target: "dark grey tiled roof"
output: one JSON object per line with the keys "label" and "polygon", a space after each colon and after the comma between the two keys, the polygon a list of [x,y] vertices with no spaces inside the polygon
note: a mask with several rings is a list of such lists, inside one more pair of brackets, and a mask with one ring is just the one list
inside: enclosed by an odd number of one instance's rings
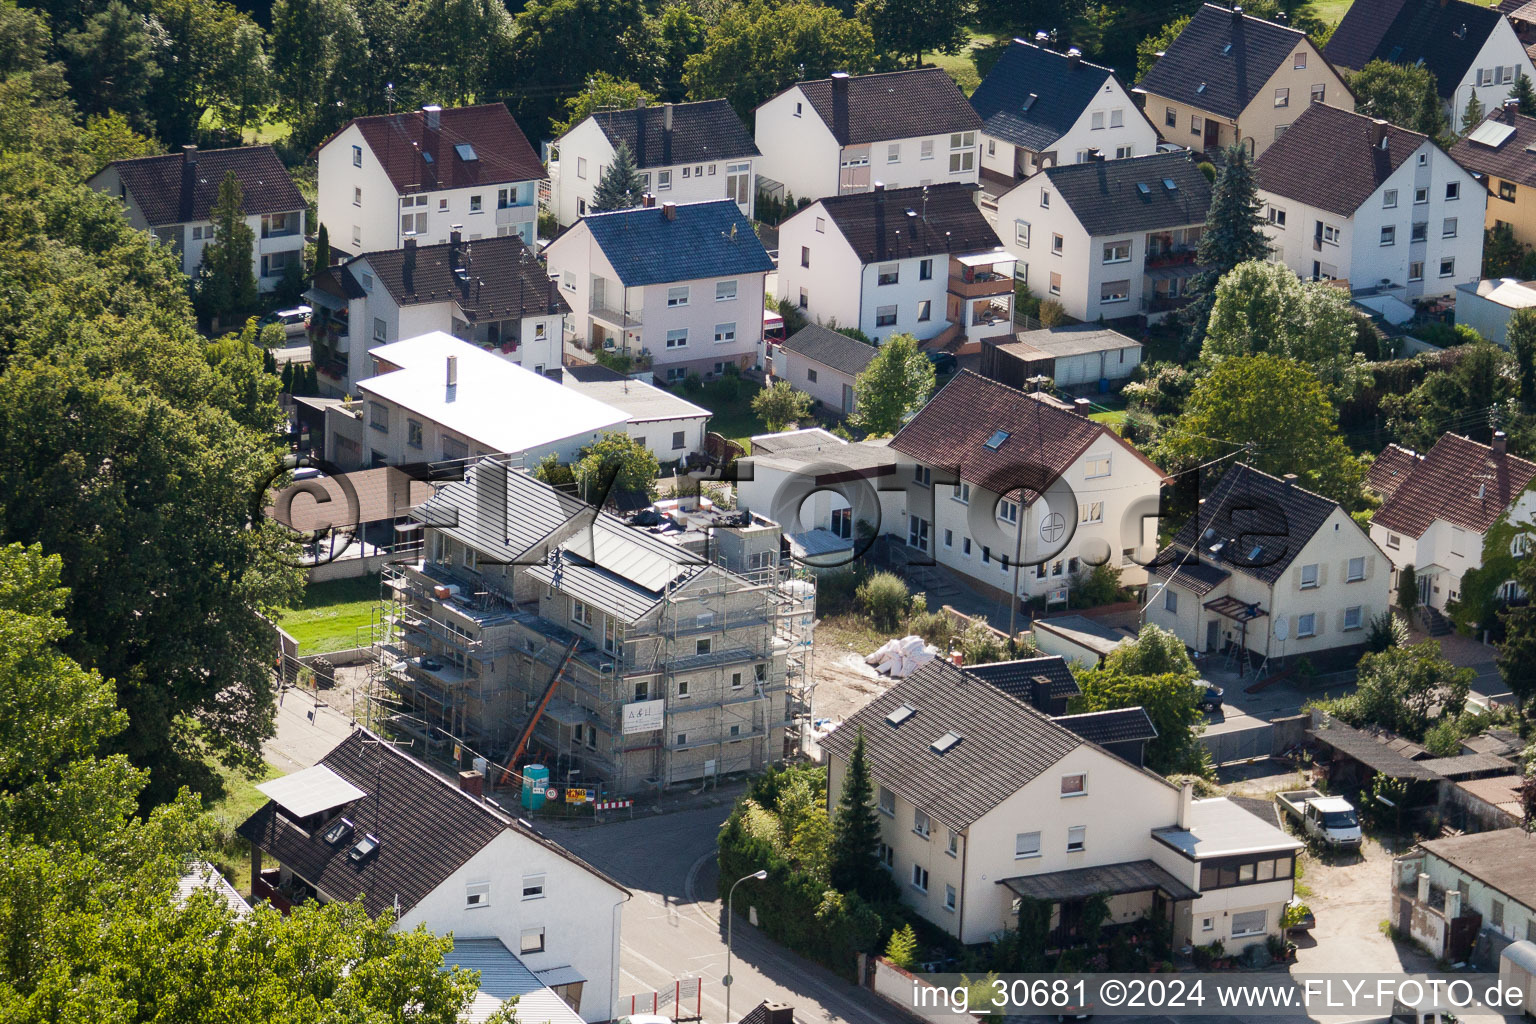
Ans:
{"label": "dark grey tiled roof", "polygon": [[368,253],[347,263],[348,269],[364,258],[398,306],[454,300],[471,321],[486,321],[570,312],[568,305],[542,263],[515,234],[461,242]]}
{"label": "dark grey tiled roof", "polygon": [[1230,573],[1225,570],[1194,557],[1183,558],[1183,552],[1173,548],[1168,548],[1160,554],[1156,564],[1148,570],[1153,577],[1164,580],[1173,579],[1177,586],[1203,597],[1213,591],[1230,577]]}
{"label": "dark grey tiled roof", "polygon": [[784,349],[854,377],[863,372],[878,351],[875,347],[847,336],[818,324],[809,324],[786,340],[783,345]]}
{"label": "dark grey tiled roof", "polygon": [[983,119],[985,133],[1037,152],[1047,151],[1076,123],[1106,81],[1114,77],[1112,70],[1015,38],[970,98],[971,105]]}
{"label": "dark grey tiled roof", "polygon": [[1158,734],[1146,710],[1141,707],[1128,707],[1102,711],[1054,717],[1054,721],[1090,742],[1105,745],[1155,739]]}
{"label": "dark grey tiled roof", "polygon": [[623,284],[629,287],[772,271],[774,264],[734,200],[717,201],[675,205],[675,218],[665,216],[669,204],[593,214],[579,222],[586,225]]}
{"label": "dark grey tiled roof", "polygon": [[[514,820],[452,786],[419,762],[363,730],[357,730],[318,762],[367,794],[339,812],[354,824],[352,836],[335,847],[295,826],[271,800],[238,828],[237,833],[334,899],[347,900],[362,895],[366,911],[375,916],[399,902],[400,913],[406,913],[505,830],[511,830],[575,863],[624,892],[623,888],[561,847],[516,824]],[[353,844],[369,833],[381,840],[376,851],[358,862],[347,855]]]}
{"label": "dark grey tiled roof", "polygon": [[[964,829],[1061,760],[1084,741],[1039,712],[943,660],[933,660],[881,694],[823,739],[822,748],[846,760],[862,729],[872,777],[952,829]],[[959,736],[961,741],[940,755],[930,746],[950,731]],[[886,718],[904,703],[916,712],[895,728]]]}
{"label": "dark grey tiled roof", "polygon": [[[1045,172],[1056,194],[1068,204],[1086,231],[1095,236],[1204,224],[1212,197],[1212,187],[1188,153],[1166,153],[1123,159],[1059,165]],[[1174,188],[1168,189],[1164,180],[1173,182]]]}
{"label": "dark grey tiled roof", "polygon": [[1280,65],[1306,40],[1303,32],[1207,3],[1196,12],[1185,29],[1137,85],[1139,90],[1235,119],[1267,84]]}
{"label": "dark grey tiled roof", "polygon": [[834,89],[834,78],[798,82],[798,87],[841,145],[854,145],[981,129],[983,122],[950,76],[944,70],[934,67],[846,78],[845,90]]}
{"label": "dark grey tiled roof", "polygon": [[746,158],[760,155],[752,137],[726,99],[715,99],[698,102],[671,104],[672,130],[665,130],[666,106],[597,112],[592,116],[614,148],[622,141],[631,151],[639,168],[665,167],[677,164]]}
{"label": "dark grey tiled roof", "polygon": [[[935,255],[983,253],[1001,247],[1001,241],[976,204],[974,186],[961,183],[946,183],[932,186],[882,190],[824,198],[820,203],[863,263]],[[796,216],[811,216],[809,208]]]}
{"label": "dark grey tiled roof", "polygon": [[1081,689],[1063,658],[1055,655],[1009,661],[965,666],[963,671],[1026,703],[1033,703],[1033,687],[1036,677],[1044,677],[1048,682],[1048,696],[1053,699],[1063,699],[1080,695]]}
{"label": "dark grey tiled roof", "polygon": [[[1390,125],[1380,124],[1368,117],[1323,104],[1313,104],[1254,162],[1255,184],[1263,190],[1344,216],[1351,216],[1426,139],[1424,135]],[[1384,151],[1377,141],[1377,132],[1385,132],[1387,147]]]}
{"label": "dark grey tiled roof", "polygon": [[1449,148],[1448,152],[1462,167],[1479,174],[1493,176],[1525,186],[1536,186],[1536,133],[1536,118],[1529,117],[1501,110],[1487,117],[1483,124],[1502,125],[1512,130],[1499,145],[1488,145],[1472,140],[1472,132],[1462,137]]}
{"label": "dark grey tiled roof", "polygon": [[1488,38],[1503,18],[1497,9],[1460,0],[1356,0],[1337,27],[1324,51],[1329,61],[1357,70],[1374,58],[1405,65],[1422,64],[1435,75],[1439,96],[1448,99],[1471,67]]}
{"label": "dark grey tiled roof", "polygon": [[241,186],[244,212],[248,215],[304,211],[306,203],[273,148],[263,145],[225,149],[192,151],[190,163],[186,152],[118,161],[111,164],[151,226],[208,220],[220,186],[228,173],[233,171]]}

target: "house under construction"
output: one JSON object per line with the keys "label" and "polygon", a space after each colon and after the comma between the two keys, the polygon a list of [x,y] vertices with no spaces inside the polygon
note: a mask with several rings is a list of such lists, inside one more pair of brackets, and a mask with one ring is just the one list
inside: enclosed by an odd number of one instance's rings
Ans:
{"label": "house under construction", "polygon": [[484,459],[411,513],[425,527],[421,561],[385,569],[387,611],[379,642],[379,666],[393,725],[434,747],[479,751],[490,764],[535,761],[549,765],[558,784],[594,786],[614,796],[736,772],[753,771],[793,754],[808,715],[815,586],[791,572],[778,525],[746,512],[715,512],[706,501],[663,503],[625,520],[597,510],[496,459]]}

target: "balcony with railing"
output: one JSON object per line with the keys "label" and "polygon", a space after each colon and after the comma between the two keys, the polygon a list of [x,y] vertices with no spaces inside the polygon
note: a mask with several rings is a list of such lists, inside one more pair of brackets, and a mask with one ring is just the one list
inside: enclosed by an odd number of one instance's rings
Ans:
{"label": "balcony with railing", "polygon": [[641,327],[643,322],[638,312],[613,308],[607,304],[605,299],[595,294],[590,299],[588,312],[593,317],[620,330],[631,330]]}
{"label": "balcony with railing", "polygon": [[1004,250],[985,253],[951,257],[948,270],[948,293],[964,299],[983,298],[1012,294],[1015,287],[1013,269],[1016,262],[1015,258]]}

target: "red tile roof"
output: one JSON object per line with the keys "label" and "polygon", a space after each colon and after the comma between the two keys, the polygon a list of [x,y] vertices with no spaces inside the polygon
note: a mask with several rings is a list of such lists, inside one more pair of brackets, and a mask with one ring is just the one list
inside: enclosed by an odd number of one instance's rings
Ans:
{"label": "red tile roof", "polygon": [[[488,185],[545,179],[547,175],[536,153],[504,104],[494,103],[440,110],[438,130],[428,128],[428,114],[422,110],[357,118],[350,124],[355,124],[401,195],[484,184]],[[473,159],[467,159],[456,147],[468,144],[473,150]]]}
{"label": "red tile roof", "polygon": [[1391,497],[1402,483],[1424,458],[1417,453],[1394,443],[1389,445],[1373,462],[1366,475],[1366,483],[1369,488],[1382,496],[1384,500]]}
{"label": "red tile roof", "polygon": [[1485,533],[1536,478],[1536,463],[1508,454],[1495,454],[1491,447],[1451,433],[1443,435],[1373,517],[1373,523],[1418,538],[1437,519],[1479,533]]}

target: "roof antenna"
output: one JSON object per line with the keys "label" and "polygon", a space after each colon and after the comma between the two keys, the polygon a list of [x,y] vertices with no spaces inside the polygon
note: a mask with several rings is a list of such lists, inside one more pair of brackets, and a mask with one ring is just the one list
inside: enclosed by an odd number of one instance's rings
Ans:
{"label": "roof antenna", "polygon": [[385,90],[385,94],[387,109],[387,114],[392,115],[395,98],[395,90],[392,83],[386,83]]}
{"label": "roof antenna", "polygon": [[926,224],[926,209],[929,193],[929,186],[925,185],[921,189],[922,203],[922,219]]}

